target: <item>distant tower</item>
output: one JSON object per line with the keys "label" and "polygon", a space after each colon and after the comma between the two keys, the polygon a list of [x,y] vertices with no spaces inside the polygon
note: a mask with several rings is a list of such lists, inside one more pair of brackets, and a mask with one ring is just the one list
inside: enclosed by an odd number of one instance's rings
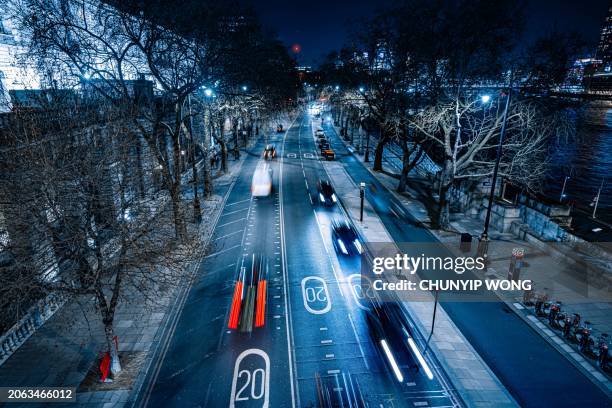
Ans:
{"label": "distant tower", "polygon": [[612,6],[610,6],[603,26],[601,32],[600,39],[597,51],[597,59],[602,60],[602,67],[605,72],[610,72],[612,69]]}

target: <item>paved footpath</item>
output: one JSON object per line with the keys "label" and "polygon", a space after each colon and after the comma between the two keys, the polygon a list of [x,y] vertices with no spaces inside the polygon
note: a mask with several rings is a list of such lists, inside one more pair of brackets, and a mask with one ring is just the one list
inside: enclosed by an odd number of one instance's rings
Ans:
{"label": "paved footpath", "polygon": [[[55,386],[78,387],[85,377],[95,361],[104,349],[104,331],[100,321],[99,314],[93,307],[93,302],[82,299],[69,302],[29,338],[0,368],[0,386]],[[163,297],[154,301],[142,298],[141,293],[127,294],[123,298],[131,298],[132,302],[119,305],[115,316],[115,332],[119,340],[119,352],[140,352],[145,360],[143,367],[146,367],[151,356],[150,350],[155,349],[162,326],[170,314],[181,285],[177,285],[166,292]],[[199,233],[203,239],[210,235],[213,223],[207,221],[215,218],[222,207],[223,200],[244,160],[229,161],[230,171],[215,180],[215,192],[211,199],[201,201],[204,218],[200,226]],[[120,407],[125,405],[130,398],[131,389],[77,393],[77,402],[79,406],[96,407]],[[145,370],[141,369],[132,386],[137,385]],[[31,408],[39,404],[28,403],[22,405]],[[0,406],[15,407],[21,405],[13,403],[4,405]]]}

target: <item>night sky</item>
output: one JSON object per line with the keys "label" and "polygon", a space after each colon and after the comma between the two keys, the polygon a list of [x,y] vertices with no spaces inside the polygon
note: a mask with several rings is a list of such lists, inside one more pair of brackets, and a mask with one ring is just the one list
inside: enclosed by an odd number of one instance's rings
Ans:
{"label": "night sky", "polygon": [[[290,46],[296,43],[302,45],[298,63],[316,66],[329,51],[340,48],[348,37],[351,26],[355,27],[355,22],[374,13],[381,5],[391,4],[393,0],[320,0],[298,1],[276,0],[252,0],[255,9],[258,13],[265,27],[277,33],[282,41]],[[594,48],[597,43],[600,31],[611,0],[527,0],[527,17],[525,33],[527,43],[546,30],[550,30],[556,25],[559,30],[578,31]]]}

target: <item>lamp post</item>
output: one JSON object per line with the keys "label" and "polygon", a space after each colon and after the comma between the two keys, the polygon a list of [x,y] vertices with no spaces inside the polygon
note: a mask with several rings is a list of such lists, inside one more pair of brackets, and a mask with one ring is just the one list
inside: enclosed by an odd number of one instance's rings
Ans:
{"label": "lamp post", "polygon": [[365,182],[361,182],[360,185],[360,222],[363,222],[363,217],[364,201],[365,191],[366,183]]}
{"label": "lamp post", "polygon": [[[489,239],[488,235],[488,231],[490,220],[498,173],[501,156],[501,154],[505,133],[508,109],[511,97],[511,88],[506,95],[506,102],[503,114],[502,124],[499,139],[496,155],[496,159],[493,174],[486,215],[485,217],[484,228],[479,241],[478,248],[478,252],[479,256],[484,258],[486,264],[488,260],[488,243]],[[482,99],[484,103],[484,97]]]}
{"label": "lamp post", "polygon": [[565,177],[560,195],[560,197],[559,201],[562,202],[566,195],[565,192],[567,182],[571,177],[569,176],[565,176]]}

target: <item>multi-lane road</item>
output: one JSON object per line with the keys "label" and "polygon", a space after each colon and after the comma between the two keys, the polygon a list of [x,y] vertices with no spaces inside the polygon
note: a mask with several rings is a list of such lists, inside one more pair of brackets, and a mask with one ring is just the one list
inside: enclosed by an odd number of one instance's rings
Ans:
{"label": "multi-lane road", "polygon": [[[260,162],[265,140],[254,147],[245,161],[235,183],[231,186],[211,240],[211,248],[201,263],[198,276],[190,289],[177,322],[168,328],[168,345],[162,346],[146,380],[138,403],[152,407],[163,406],[240,406],[303,407],[320,406],[319,394],[342,406],[399,406],[421,404],[433,407],[453,406],[454,402],[438,380],[430,381],[421,373],[408,369],[413,375],[398,385],[382,362],[372,343],[362,310],[349,284],[349,276],[359,274],[359,259],[338,259],[331,244],[329,220],[345,216],[338,207],[328,208],[317,205],[316,182],[328,178],[317,156],[309,117],[301,114],[283,134],[269,134],[267,142],[276,143],[277,159],[268,162],[272,169],[274,189],[270,197],[251,198],[251,179]],[[249,271],[253,254],[265,255],[269,270],[265,326],[248,332],[228,329],[228,324],[236,277],[243,266]]]}
{"label": "multi-lane road", "polygon": [[[202,260],[195,280],[186,293],[175,320],[170,321],[137,401],[139,406],[162,407],[234,406],[307,407],[321,406],[321,395],[338,406],[355,407],[407,406],[450,407],[462,404],[449,387],[449,380],[440,369],[434,356],[427,357],[436,374],[433,381],[411,367],[401,367],[408,374],[402,383],[397,382],[374,346],[357,293],[351,275],[360,274],[359,258],[337,257],[331,244],[330,227],[331,219],[346,217],[339,206],[328,208],[317,205],[316,182],[328,176],[316,153],[310,117],[304,114],[297,117],[284,133],[270,134],[250,151],[235,182],[225,187],[226,201],[218,219],[204,222],[216,222],[210,249]],[[526,406],[606,406],[610,402],[602,392],[517,317],[505,312],[500,304],[453,303],[442,306],[520,404]],[[388,210],[394,198],[344,147],[330,125],[325,130],[333,139],[332,146],[355,182],[364,181],[376,185],[377,194],[368,198],[395,242],[431,242],[434,238],[408,217],[400,220]],[[264,327],[228,328],[237,277],[251,270],[253,255],[261,255],[267,267],[267,298]],[[277,159],[268,162],[272,171],[273,191],[269,197],[251,198],[251,181],[266,142],[276,143]]]}

